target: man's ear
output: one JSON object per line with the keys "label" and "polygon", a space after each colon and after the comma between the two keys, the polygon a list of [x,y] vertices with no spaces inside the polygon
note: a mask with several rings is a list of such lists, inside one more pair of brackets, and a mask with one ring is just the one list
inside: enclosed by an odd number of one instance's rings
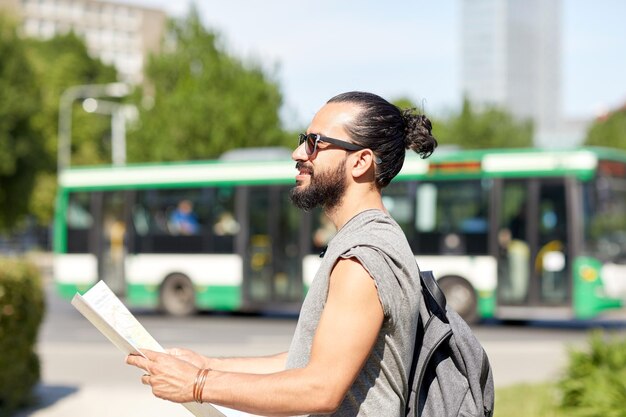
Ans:
{"label": "man's ear", "polygon": [[372,177],[374,174],[374,164],[375,156],[370,149],[364,149],[353,153],[352,164],[351,168],[352,176],[356,179],[365,179],[364,175],[365,175],[371,172]]}

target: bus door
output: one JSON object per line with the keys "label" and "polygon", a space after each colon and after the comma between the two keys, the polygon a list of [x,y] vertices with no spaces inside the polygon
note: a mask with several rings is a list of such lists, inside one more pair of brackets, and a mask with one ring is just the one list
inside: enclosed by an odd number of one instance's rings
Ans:
{"label": "bus door", "polygon": [[95,206],[99,208],[96,214],[96,234],[99,238],[97,245],[98,274],[100,279],[106,282],[113,292],[119,295],[124,295],[125,287],[124,265],[125,257],[127,252],[126,241],[127,222],[129,211],[128,197],[126,192],[122,191],[94,193],[93,197],[96,201]]}
{"label": "bus door", "polygon": [[571,299],[571,284],[567,259],[568,241],[566,183],[563,178],[549,179],[534,178],[522,180],[503,180],[499,194],[499,226],[497,231],[498,251],[498,300],[500,306],[557,307],[568,307]]}
{"label": "bus door", "polygon": [[281,186],[248,187],[246,201],[244,205],[248,222],[245,232],[244,277],[244,298],[251,306],[262,307],[286,307],[294,303],[294,306],[302,300],[302,288],[301,269],[298,246],[298,237],[300,221],[300,214],[289,200],[289,187]]}

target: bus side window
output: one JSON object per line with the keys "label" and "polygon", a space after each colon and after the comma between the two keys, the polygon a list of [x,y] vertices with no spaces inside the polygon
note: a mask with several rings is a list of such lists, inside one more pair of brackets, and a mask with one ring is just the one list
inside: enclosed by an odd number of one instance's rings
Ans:
{"label": "bus side window", "polygon": [[498,267],[499,282],[498,287],[500,301],[504,303],[524,303],[528,296],[530,273],[529,265],[531,253],[527,233],[528,191],[527,182],[510,180],[505,182],[503,187],[499,217],[500,221],[497,236],[499,246],[500,256]]}
{"label": "bus side window", "polygon": [[213,231],[215,235],[220,236],[231,236],[236,234],[239,232],[240,228],[239,224],[236,220],[233,215],[230,211],[223,211],[217,216],[217,220],[213,227]]}
{"label": "bus side window", "polygon": [[323,250],[328,244],[337,231],[334,225],[330,219],[320,210],[316,210],[315,213],[316,214],[314,231],[312,236],[313,242],[313,248],[314,252],[319,252]]}
{"label": "bus side window", "polygon": [[203,236],[206,231],[204,227],[207,223],[210,209],[204,198],[204,190],[199,188],[191,188],[187,189],[162,189],[142,190],[137,193],[137,202],[134,208],[132,217],[135,234],[135,242],[137,253],[199,253],[208,252],[209,247],[208,240]]}
{"label": "bus side window", "polygon": [[311,240],[310,253],[314,254],[318,254],[324,250],[332,238],[336,233],[336,229],[334,225],[319,207],[312,210],[310,214],[311,218],[312,233],[310,234]]}
{"label": "bus side window", "polygon": [[416,195],[416,210],[415,225],[419,244],[417,250],[422,253],[437,254],[453,254],[482,255],[487,254],[488,238],[488,201],[487,196],[492,183],[488,181],[477,180],[473,180],[436,182],[419,184]]}
{"label": "bus side window", "polygon": [[67,228],[67,253],[89,253],[89,232],[93,225],[93,217],[90,211],[90,194],[85,192],[70,193],[68,207],[66,214]]}
{"label": "bus side window", "polygon": [[134,227],[138,235],[143,236],[147,235],[149,231],[150,227],[149,223],[150,221],[149,214],[142,205],[136,205],[133,209],[132,215],[133,217],[133,221]]}
{"label": "bus side window", "polygon": [[415,234],[414,220],[414,210],[412,194],[414,190],[414,183],[406,182],[399,182],[391,184],[383,190],[383,203],[390,215],[400,226],[403,230],[409,242],[412,242]]}
{"label": "bus side window", "polygon": [[235,249],[235,237],[239,232],[241,228],[239,221],[236,218],[235,199],[236,189],[233,187],[221,187],[204,190],[209,194],[209,198],[211,210],[209,216],[208,223],[210,226],[208,233],[212,234],[212,244],[211,251],[217,253],[232,253]]}

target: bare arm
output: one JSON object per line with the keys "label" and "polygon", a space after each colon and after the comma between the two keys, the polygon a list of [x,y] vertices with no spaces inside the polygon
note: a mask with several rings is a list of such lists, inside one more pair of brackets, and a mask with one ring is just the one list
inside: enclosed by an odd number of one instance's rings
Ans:
{"label": "bare arm", "polygon": [[287,352],[280,353],[275,355],[265,356],[260,357],[222,358],[206,357],[187,349],[179,348],[167,349],[167,353],[178,358],[189,362],[199,368],[208,368],[225,372],[251,373],[254,374],[265,374],[277,372],[284,370],[287,356]]}
{"label": "bare arm", "polygon": [[[203,400],[256,414],[271,415],[288,415],[312,413],[330,413],[339,406],[369,355],[382,325],[383,313],[373,280],[359,262],[350,259],[338,261],[331,275],[328,297],[313,342],[309,364],[305,368],[286,370],[264,375],[247,373],[210,371],[202,395]],[[172,356],[148,352],[149,361],[139,357],[130,356],[128,362],[144,369],[149,373],[143,380],[151,385],[156,396],[179,402],[192,401],[192,387],[198,368],[187,362],[181,364]]]}

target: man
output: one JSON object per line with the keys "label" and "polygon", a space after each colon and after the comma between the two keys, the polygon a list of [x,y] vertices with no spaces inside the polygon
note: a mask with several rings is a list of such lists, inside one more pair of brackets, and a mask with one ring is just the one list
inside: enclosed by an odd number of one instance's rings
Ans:
{"label": "man", "polygon": [[190,200],[184,199],[179,202],[176,209],[172,213],[169,220],[170,231],[174,234],[179,235],[193,235],[199,232],[199,225],[198,220],[193,211],[193,204]]}
{"label": "man", "polygon": [[404,412],[418,314],[419,272],[410,248],[400,228],[387,214],[382,202],[381,191],[401,169],[406,149],[413,149],[425,158],[437,147],[428,119],[409,110],[402,111],[382,98],[370,93],[353,92],[339,95],[330,100],[315,116],[292,156],[297,163],[296,185],[291,194],[294,205],[306,210],[321,206],[338,231],[330,243],[318,272],[303,304],[299,320],[289,352],[263,358],[206,358],[188,350],[174,349],[165,354],[146,351],[147,359],[130,355],[126,362],[146,370],[141,382],[151,385],[154,395],[176,402],[204,401],[260,415],[401,416]]}

